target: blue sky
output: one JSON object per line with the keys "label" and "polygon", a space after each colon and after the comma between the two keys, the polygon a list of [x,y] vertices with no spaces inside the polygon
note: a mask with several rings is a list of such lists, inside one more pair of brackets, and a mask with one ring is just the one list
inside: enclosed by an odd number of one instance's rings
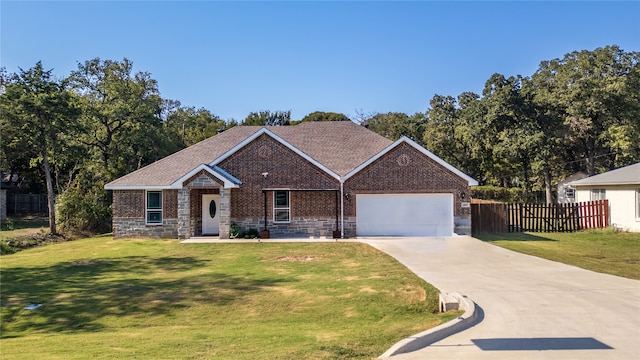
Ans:
{"label": "blue sky", "polygon": [[485,81],[494,73],[531,76],[541,61],[562,57],[569,52],[616,44],[626,51],[640,51],[640,2],[591,2],[457,1],[371,2],[317,1],[262,2],[82,1],[2,1],[0,5],[0,64],[10,72],[31,68],[39,60],[58,77],[67,76],[79,63],[95,58],[133,61],[135,70],[149,72],[158,82],[162,98],[178,100],[185,106],[203,107],[222,118],[242,120],[253,110],[292,110],[292,119],[299,119],[314,111],[340,112],[354,118],[357,112],[424,112],[435,94],[456,96],[465,91],[481,92]]}

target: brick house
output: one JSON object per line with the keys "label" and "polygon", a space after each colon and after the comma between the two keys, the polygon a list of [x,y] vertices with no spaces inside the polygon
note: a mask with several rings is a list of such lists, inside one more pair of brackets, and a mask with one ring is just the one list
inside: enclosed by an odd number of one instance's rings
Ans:
{"label": "brick house", "polygon": [[113,231],[116,238],[138,236],[183,238],[213,234],[227,239],[233,223],[244,229],[268,230],[270,237],[341,237],[385,235],[435,235],[470,234],[469,187],[478,183],[405,136],[394,142],[350,121],[340,122],[308,122],[293,126],[272,127],[250,126],[237,126],[180,151],[107,184],[105,188],[113,191]]}

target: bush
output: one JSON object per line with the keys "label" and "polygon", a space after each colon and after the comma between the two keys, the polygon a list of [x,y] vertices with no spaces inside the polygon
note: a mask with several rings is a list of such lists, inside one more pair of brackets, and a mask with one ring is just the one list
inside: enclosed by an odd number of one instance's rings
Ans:
{"label": "bush", "polygon": [[62,231],[74,233],[105,233],[110,231],[111,227],[111,209],[105,190],[82,194],[77,188],[70,188],[58,196],[56,203],[56,216],[58,225]]}

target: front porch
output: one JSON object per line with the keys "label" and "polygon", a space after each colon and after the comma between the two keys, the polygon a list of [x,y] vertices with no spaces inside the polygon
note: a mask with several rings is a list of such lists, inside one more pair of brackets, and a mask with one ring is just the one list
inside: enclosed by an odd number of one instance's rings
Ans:
{"label": "front porch", "polygon": [[[183,239],[187,239],[202,236],[205,232],[223,239],[228,239],[231,222],[231,189],[227,187],[207,171],[201,171],[183,183],[183,188],[178,191],[178,238]],[[212,230],[204,231],[210,221],[213,222]],[[213,205],[205,204],[206,201],[214,201]],[[216,197],[209,197],[206,195],[219,195]]]}

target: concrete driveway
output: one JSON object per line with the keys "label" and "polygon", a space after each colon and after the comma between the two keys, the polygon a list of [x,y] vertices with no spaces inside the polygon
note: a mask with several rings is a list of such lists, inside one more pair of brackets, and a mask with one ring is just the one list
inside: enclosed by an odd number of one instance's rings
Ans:
{"label": "concrete driveway", "polygon": [[461,236],[446,238],[366,238],[361,240],[391,255],[415,273],[444,292],[457,292],[471,298],[482,311],[484,318],[475,326],[414,352],[392,356],[391,359],[622,359],[640,360],[640,281],[601,274],[503,249],[470,237]]}

